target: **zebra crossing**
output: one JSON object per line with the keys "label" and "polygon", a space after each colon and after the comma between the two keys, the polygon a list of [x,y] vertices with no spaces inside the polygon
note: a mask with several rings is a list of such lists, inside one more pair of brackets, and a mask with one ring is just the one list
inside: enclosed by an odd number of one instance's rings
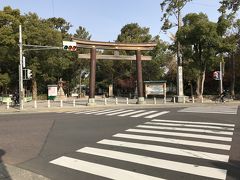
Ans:
{"label": "zebra crossing", "polygon": [[162,115],[169,113],[169,111],[159,111],[161,112],[154,110],[143,110],[125,109],[107,109],[105,110],[93,110],[77,112],[76,111],[58,112],[59,113],[76,114],[76,115],[81,114],[94,115],[98,116],[99,115],[113,116],[126,117],[126,116],[135,118],[140,117],[149,118],[147,119],[154,118],[155,118]]}
{"label": "zebra crossing", "polygon": [[[174,179],[168,174],[175,174],[183,179],[205,179],[226,179],[227,174],[227,170],[213,164],[220,163],[228,163],[231,145],[235,125],[230,123],[210,122],[200,121],[202,122],[193,121],[158,119],[152,119],[133,128],[127,129],[123,132],[118,133],[109,138],[98,141],[95,145],[89,146],[76,150],[80,157],[74,157],[62,156],[52,160],[48,163],[55,165],[75,170],[93,175],[111,179],[122,180],[130,179],[133,180],[151,180]],[[133,111],[117,110],[103,112],[111,114],[124,111],[130,116]],[[142,166],[157,169],[157,171],[149,171],[153,174],[144,171],[140,171]],[[139,115],[145,116],[155,112],[147,114],[142,110]],[[134,172],[130,167],[128,170],[128,164],[134,164]],[[80,158],[85,155],[91,156],[90,160],[82,158]],[[96,111],[92,114],[104,113]],[[124,167],[118,167],[124,162]],[[108,163],[110,159],[111,164]]]}
{"label": "zebra crossing", "polygon": [[183,112],[200,113],[206,113],[223,114],[228,114],[232,115],[233,114],[237,114],[238,106],[236,105],[224,105],[226,106],[220,105],[220,106],[218,105],[214,106],[210,105],[212,106],[204,106],[188,107],[180,110],[177,112]]}

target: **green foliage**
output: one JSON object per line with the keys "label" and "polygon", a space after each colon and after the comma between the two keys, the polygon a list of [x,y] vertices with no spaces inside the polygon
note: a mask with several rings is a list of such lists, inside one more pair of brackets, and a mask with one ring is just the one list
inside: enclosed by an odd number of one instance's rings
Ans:
{"label": "green foliage", "polygon": [[[171,28],[176,26],[180,26],[179,21],[180,16],[181,12],[181,11],[188,2],[193,1],[191,0],[163,0],[162,4],[161,2],[160,4],[162,12],[164,12],[162,16],[161,21],[163,21],[164,22],[161,28],[164,31],[166,31]],[[175,15],[177,22],[173,23],[174,22],[170,22],[170,17]]]}
{"label": "green foliage", "polygon": [[238,0],[224,0],[220,1],[221,6],[220,7],[220,8],[217,10],[223,14],[227,14],[225,13],[229,12],[228,17],[228,18],[232,18],[236,13],[239,9],[240,7],[240,1]]}
{"label": "green foliage", "polygon": [[177,33],[177,37],[182,46],[183,58],[186,67],[184,71],[185,75],[189,81],[195,80],[197,84],[197,95],[201,96],[203,92],[204,86],[205,77],[205,73],[212,70],[212,66],[216,60],[216,55],[221,47],[222,37],[218,33],[217,28],[217,24],[209,21],[207,15],[200,13],[198,14],[194,13],[190,13],[183,18],[183,22],[184,24],[181,28]]}
{"label": "green foliage", "polygon": [[140,27],[137,23],[132,23],[124,26],[121,30],[121,34],[119,36],[118,34],[117,42],[132,43],[138,43],[149,42],[151,39],[151,35],[149,33],[149,28],[144,27]]}
{"label": "green foliage", "polygon": [[3,73],[5,74],[0,74],[0,87],[7,86],[10,82],[10,78],[8,74],[9,73]]}

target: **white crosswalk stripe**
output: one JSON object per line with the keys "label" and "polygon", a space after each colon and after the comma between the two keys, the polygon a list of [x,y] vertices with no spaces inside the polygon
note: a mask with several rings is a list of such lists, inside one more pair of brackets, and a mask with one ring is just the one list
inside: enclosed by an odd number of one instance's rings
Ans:
{"label": "white crosswalk stripe", "polygon": [[[158,117],[165,114],[169,113],[169,111],[155,111],[143,110],[125,109],[107,109],[103,110],[91,110],[78,112],[74,111],[68,111],[63,113],[71,114],[80,114],[97,115],[101,115],[112,116],[116,115],[121,117],[125,117],[127,116],[137,118],[135,117],[140,117],[149,118],[147,119]],[[60,112],[62,113],[64,112]]]}
{"label": "white crosswalk stripe", "polygon": [[219,123],[203,122],[197,122],[183,121],[168,120],[157,119],[155,119],[151,121],[158,122],[168,122],[175,123],[190,124],[196,124],[209,125],[224,126],[230,127],[234,127],[235,125],[233,124]]}
{"label": "white crosswalk stripe", "polygon": [[80,152],[100,156],[117,159],[121,160],[128,161],[155,167],[161,168],[178,171],[196,175],[208,177],[212,178],[225,179],[226,175],[226,170],[225,170],[203,166],[196,166],[192,164],[182,163],[165,160],[154,158],[126,153],[109,150],[101,149],[87,147],[79,150],[76,152]]}
{"label": "white crosswalk stripe", "polygon": [[150,136],[137,135],[131,134],[127,134],[117,133],[119,134],[115,134],[114,137],[118,137],[122,138],[133,139],[149,141],[163,142],[168,143],[175,144],[179,144],[192,146],[203,147],[216,149],[229,150],[231,146],[229,145],[220,144],[214,143],[210,143],[199,141],[185,140],[169,138],[160,137]]}
{"label": "white crosswalk stripe", "polygon": [[210,130],[195,128],[185,128],[179,127],[181,128],[174,127],[158,126],[143,125],[139,125],[136,127],[150,129],[155,129],[170,130],[180,131],[195,132],[199,132],[213,134],[231,135],[233,135],[233,132],[224,131],[216,130]]}
{"label": "white crosswalk stripe", "polygon": [[173,123],[163,123],[159,122],[161,123],[151,122],[147,122],[143,124],[158,125],[164,125],[169,126],[184,127],[190,127],[199,128],[214,129],[226,130],[233,131],[234,129],[235,128],[224,127],[214,126],[198,125],[187,124]]}
{"label": "white crosswalk stripe", "polygon": [[144,117],[147,118],[154,118],[158,116],[163,115],[169,113],[169,111],[163,111],[158,113],[157,113]]}
{"label": "white crosswalk stripe", "polygon": [[226,137],[216,136],[200,134],[186,133],[173,132],[165,131],[148,130],[142,129],[129,129],[125,131],[129,132],[133,132],[142,133],[151,134],[164,135],[173,136],[184,137],[188,137],[202,139],[206,139],[222,141],[226,141],[231,142],[232,140],[232,138],[230,137]]}
{"label": "white crosswalk stripe", "polygon": [[133,114],[142,113],[140,112],[145,112],[147,110],[139,110],[135,111],[132,112],[126,113],[125,113],[117,116],[125,117],[123,116],[128,116]]}
{"label": "white crosswalk stripe", "polygon": [[237,105],[231,106],[230,105],[226,106],[221,105],[219,106],[207,106],[201,107],[203,106],[199,107],[189,107],[178,111],[181,112],[185,112],[202,113],[207,113],[224,114],[237,114],[238,107]]}
{"label": "white crosswalk stripe", "polygon": [[120,114],[134,111],[135,110],[125,110],[123,111],[117,112],[109,114],[106,115],[110,116],[116,115]]}
{"label": "white crosswalk stripe", "polygon": [[77,170],[89,173],[108,178],[116,180],[128,180],[126,179],[137,180],[143,179],[152,180],[163,180],[162,178],[152,177],[154,176],[149,176],[144,174],[138,173],[133,172],[124,170],[118,168],[114,168],[109,166],[89,162],[64,156],[61,157],[50,162],[50,163],[58,165]]}
{"label": "white crosswalk stripe", "polygon": [[185,156],[197,158],[206,159],[217,161],[228,162],[228,155],[224,155],[212,153],[208,153],[206,152],[189,150],[185,149],[175,148],[160,146],[146,144],[140,143],[133,143],[129,142],[112,140],[105,139],[98,142],[96,143],[110,145],[115,146],[126,147],[130,148],[139,149],[150,151],[163,153],[177,155],[181,156]]}
{"label": "white crosswalk stripe", "polygon": [[109,109],[107,110],[103,110],[101,111],[97,110],[84,113],[85,114],[95,114],[101,112],[108,112],[113,110],[114,109]]}
{"label": "white crosswalk stripe", "polygon": [[153,113],[157,112],[155,111],[146,111],[148,112],[144,112],[136,115],[132,115],[131,117],[139,117]]}
{"label": "white crosswalk stripe", "polygon": [[[99,176],[111,179],[122,180],[130,179],[157,180],[168,179],[164,173],[146,174],[139,171],[135,172],[128,169],[127,163],[135,163],[135,167],[143,165],[148,167],[157,168],[162,172],[166,171],[174,173],[184,173],[185,179],[198,179],[209,178],[225,180],[227,175],[227,170],[216,166],[212,162],[225,163],[229,161],[229,157],[233,133],[235,124],[214,122],[178,121],[176,120],[154,119],[150,121],[139,125],[134,128],[125,130],[125,132],[114,134],[111,138],[100,140],[92,147],[88,146],[75,151],[82,155],[79,159],[63,156],[53,160],[49,163],[60,166]],[[114,112],[107,111],[109,115],[128,116],[132,115],[137,111],[125,110],[121,110],[117,111],[113,110]],[[136,115],[148,117],[144,114],[151,111],[141,110],[134,115]],[[87,155],[93,157],[88,161],[80,159]],[[147,115],[154,117],[153,113],[158,114],[161,112],[152,112]],[[118,166],[119,161],[124,162],[124,166]],[[155,156],[145,156],[150,153],[155,153]],[[112,162],[111,166],[104,164],[107,162]],[[102,158],[95,163],[94,160]],[[104,112],[96,112],[98,114]]]}

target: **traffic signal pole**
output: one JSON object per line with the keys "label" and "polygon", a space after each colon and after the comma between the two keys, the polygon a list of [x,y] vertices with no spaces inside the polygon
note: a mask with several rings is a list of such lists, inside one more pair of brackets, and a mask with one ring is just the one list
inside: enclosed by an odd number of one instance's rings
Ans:
{"label": "traffic signal pole", "polygon": [[23,100],[24,96],[23,81],[23,51],[22,36],[22,28],[20,24],[19,27],[19,42],[20,56],[19,71],[19,96],[20,110],[24,109],[23,108],[23,104],[24,102]]}
{"label": "traffic signal pole", "polygon": [[220,62],[220,79],[219,83],[220,95],[223,91],[223,64],[224,63]]}

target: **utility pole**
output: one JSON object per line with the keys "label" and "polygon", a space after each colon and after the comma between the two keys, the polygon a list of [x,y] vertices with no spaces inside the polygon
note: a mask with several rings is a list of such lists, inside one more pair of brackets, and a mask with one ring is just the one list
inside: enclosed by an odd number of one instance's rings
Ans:
{"label": "utility pole", "polygon": [[23,51],[22,36],[22,27],[23,26],[19,25],[19,42],[20,56],[19,71],[19,96],[20,110],[24,109],[23,108],[24,96],[23,81]]}

